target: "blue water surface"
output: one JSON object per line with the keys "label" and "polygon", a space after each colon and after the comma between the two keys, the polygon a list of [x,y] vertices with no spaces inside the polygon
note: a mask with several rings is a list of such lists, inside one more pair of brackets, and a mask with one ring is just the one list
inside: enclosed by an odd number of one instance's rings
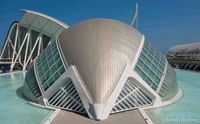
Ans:
{"label": "blue water surface", "polygon": [[200,124],[200,73],[187,71],[181,70],[176,70],[177,74],[177,78],[179,83],[179,87],[183,90],[184,94],[182,98],[177,102],[173,104],[163,107],[148,111],[149,114],[151,119],[153,120],[155,124]]}
{"label": "blue water surface", "polygon": [[16,73],[15,73],[0,75],[0,124],[39,124],[45,117],[49,116],[52,112],[53,111],[49,110],[33,106],[33,105],[28,104],[23,101],[22,96],[21,88],[23,85],[23,83],[25,72],[18,72]]}
{"label": "blue water surface", "polygon": [[[167,106],[152,110],[149,110],[148,113],[149,114],[151,119],[157,124],[200,124],[200,73],[193,72],[180,70],[176,70],[177,74],[177,78],[179,83],[179,87],[183,90],[184,94],[184,96],[177,102],[173,104]],[[0,124],[38,124],[52,113],[52,112],[53,111],[33,106],[24,102],[21,97],[22,97],[21,88],[23,85],[23,83],[25,72],[17,72],[19,73],[14,73],[2,75],[0,75]]]}

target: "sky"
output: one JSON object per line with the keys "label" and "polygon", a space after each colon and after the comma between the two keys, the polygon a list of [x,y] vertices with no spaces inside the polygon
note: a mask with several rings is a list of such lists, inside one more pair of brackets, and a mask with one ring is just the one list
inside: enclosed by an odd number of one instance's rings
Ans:
{"label": "sky", "polygon": [[[137,29],[145,35],[146,39],[151,42],[158,48],[163,52],[166,52],[171,46],[179,44],[194,42],[200,41],[200,4],[200,0],[138,0],[139,8]],[[20,20],[23,14],[19,9],[27,9],[37,11],[49,15],[58,19],[62,21],[70,26],[75,24],[83,20],[94,18],[108,18],[118,20],[128,24],[130,24],[132,18],[135,10],[135,0],[1,0],[0,9],[0,46],[1,48],[4,41],[11,23],[14,21]]]}

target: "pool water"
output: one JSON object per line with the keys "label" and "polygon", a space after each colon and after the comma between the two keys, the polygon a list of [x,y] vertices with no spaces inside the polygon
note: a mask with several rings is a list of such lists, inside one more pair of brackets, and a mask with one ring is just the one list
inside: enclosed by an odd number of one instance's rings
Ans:
{"label": "pool water", "polygon": [[155,124],[200,124],[200,73],[187,71],[181,70],[176,70],[177,74],[177,78],[179,83],[179,87],[183,90],[184,94],[182,98],[180,100],[173,104],[163,107],[147,111],[148,114],[152,120]]}
{"label": "pool water", "polygon": [[22,96],[22,91],[21,89],[23,85],[23,83],[25,72],[16,72],[18,73],[13,73],[0,75],[0,124],[38,124],[43,121],[43,119],[51,114],[52,112],[51,110],[45,109],[28,104],[23,101]]}
{"label": "pool water", "polygon": [[[19,73],[15,73],[0,75],[0,124],[38,124],[45,121],[43,120],[53,112],[50,110],[41,108],[28,104],[23,101],[22,96],[21,88],[23,85],[23,83],[25,72],[17,72]],[[184,94],[184,96],[177,102],[173,104],[163,107],[157,109],[149,110],[148,113],[150,117],[153,121],[156,124],[200,124],[200,73],[193,72],[180,70],[176,70],[177,74],[177,78],[179,83],[179,87],[183,90]]]}

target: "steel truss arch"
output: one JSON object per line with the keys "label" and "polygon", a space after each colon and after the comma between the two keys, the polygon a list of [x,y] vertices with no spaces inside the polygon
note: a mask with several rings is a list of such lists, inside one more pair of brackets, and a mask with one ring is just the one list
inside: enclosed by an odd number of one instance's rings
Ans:
{"label": "steel truss arch", "polygon": [[0,56],[0,62],[3,64],[10,64],[10,71],[11,71],[16,68],[20,67],[20,69],[25,70],[29,67],[29,66],[47,45],[54,41],[57,35],[58,35],[62,32],[69,27],[69,26],[58,20],[54,18],[34,11],[26,10],[21,10],[25,13],[24,14],[19,22],[14,22],[11,26],[6,39],[3,46]]}

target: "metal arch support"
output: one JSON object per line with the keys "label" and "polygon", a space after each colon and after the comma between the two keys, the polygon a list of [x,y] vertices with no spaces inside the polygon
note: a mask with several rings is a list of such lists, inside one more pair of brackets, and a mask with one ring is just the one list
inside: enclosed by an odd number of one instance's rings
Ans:
{"label": "metal arch support", "polygon": [[[14,22],[11,26],[9,30],[8,34],[3,46],[2,50],[0,54],[0,63],[4,64],[4,63],[8,64],[9,62],[11,68],[10,69],[11,72],[16,65],[20,65],[21,66],[23,70],[27,69],[27,66],[32,63],[46,46],[46,45],[50,44],[49,42],[54,41],[58,34],[62,32],[69,27],[69,26],[62,22],[54,18],[44,14],[33,11],[27,10],[22,10],[24,13],[23,17],[18,21],[20,22]],[[46,44],[42,41],[47,39],[43,39],[43,35],[48,36],[50,39],[49,38]],[[32,31],[37,32],[37,35],[34,35],[34,32],[32,34]],[[26,27],[26,30],[22,29]]]}
{"label": "metal arch support", "polygon": [[[10,71],[12,71],[17,62],[18,63],[20,64],[20,60],[21,61],[22,69],[25,70],[28,64],[32,59],[32,56],[37,46],[37,56],[39,55],[42,50],[41,44],[42,45],[43,43],[42,34],[43,36],[43,30],[41,30],[40,31],[38,36],[37,36],[32,48],[29,47],[32,42],[30,36],[31,38],[31,26],[29,26],[28,30],[25,35],[23,39],[19,39],[20,37],[20,33],[19,28],[20,26],[17,22],[16,34],[15,33],[15,38],[12,42],[10,36],[10,35],[13,31],[13,27],[16,26],[16,24],[15,23],[12,27],[12,30],[10,30],[8,37],[4,46],[3,50],[1,54],[1,58],[2,58],[5,52],[5,49],[7,49],[11,51],[12,48],[13,51],[13,52],[11,56],[12,60],[11,61],[11,67]],[[60,27],[56,30],[54,35],[50,37],[50,41],[49,42],[53,41],[53,40],[59,32],[60,31]],[[49,21],[41,28],[43,29],[48,25]],[[25,59],[21,60],[22,53],[24,54],[24,58]],[[22,40],[22,42],[19,47],[18,43],[21,42]],[[16,51],[17,47],[20,50]],[[10,47],[12,47],[11,48],[7,48]],[[22,49],[26,48],[25,49],[25,50]],[[8,45],[9,43],[9,46]],[[31,52],[28,52],[29,51]]]}
{"label": "metal arch support", "polygon": [[3,54],[4,56],[5,49],[6,49],[9,42],[10,37],[11,33],[12,32],[14,27],[17,25],[18,25],[18,23],[14,23],[11,27],[10,32],[9,30],[8,36],[3,47],[3,50],[2,50],[0,58],[2,58]]}
{"label": "metal arch support", "polygon": [[27,32],[24,38],[18,53],[16,57],[13,62],[12,62],[10,71],[12,71],[17,60],[20,54],[25,43],[27,39],[27,37],[30,37],[30,34],[31,33]]}
{"label": "metal arch support", "polygon": [[[34,46],[31,51],[29,55],[28,56],[27,54],[29,48],[27,47],[29,46],[31,42],[30,41],[30,35],[28,38],[26,46],[25,56],[23,64],[23,70],[25,70],[31,58],[36,46],[37,46],[38,41],[39,41],[38,50],[38,54],[36,55],[39,55],[41,51],[40,49],[41,49],[42,36],[42,32],[43,30],[40,30],[39,34],[34,45]],[[48,25],[49,21],[43,26],[43,28],[41,29],[43,29]],[[33,24],[36,19],[38,16],[37,16],[32,23]],[[31,29],[31,25],[29,29],[30,31]],[[27,55],[28,57],[27,59]]]}
{"label": "metal arch support", "polygon": [[26,59],[25,63],[23,67],[23,70],[25,70],[27,65],[28,65],[29,62],[36,47],[39,41],[40,43],[41,41],[41,36],[40,34],[37,38],[35,43],[31,51],[30,56],[29,54],[27,61]]}
{"label": "metal arch support", "polygon": [[136,6],[135,11],[135,12],[132,20],[130,26],[133,26],[134,25],[138,15],[138,3],[136,2],[135,8]]}
{"label": "metal arch support", "polygon": [[[31,50],[28,46],[29,46],[31,42],[30,40],[31,32],[30,34],[31,30],[29,28],[27,32],[28,33],[26,33],[22,43],[19,49],[19,51],[18,51],[16,56],[14,56],[16,55],[12,56],[12,60],[11,67],[10,71],[12,71],[17,61],[17,60],[21,59],[19,57],[22,53],[23,52],[24,52],[24,59],[22,64],[23,70],[25,70],[27,66],[34,51],[36,46],[37,46],[36,44],[37,44],[39,40],[41,43],[41,32],[40,34],[37,38],[35,44],[34,43],[35,47],[33,47]],[[13,50],[14,49],[13,51],[16,53],[15,48],[16,50],[17,45],[16,44],[17,44],[17,40],[15,38],[15,44]],[[23,51],[22,50],[24,47],[25,45],[25,52]],[[30,53],[28,56],[28,50],[30,49]]]}
{"label": "metal arch support", "polygon": [[194,67],[195,72],[196,70],[200,65],[200,64],[197,64],[195,68]]}
{"label": "metal arch support", "polygon": [[15,36],[15,40],[13,48],[12,61],[13,62],[16,51],[16,47],[18,38],[19,30],[19,25],[17,23],[16,35]]}

